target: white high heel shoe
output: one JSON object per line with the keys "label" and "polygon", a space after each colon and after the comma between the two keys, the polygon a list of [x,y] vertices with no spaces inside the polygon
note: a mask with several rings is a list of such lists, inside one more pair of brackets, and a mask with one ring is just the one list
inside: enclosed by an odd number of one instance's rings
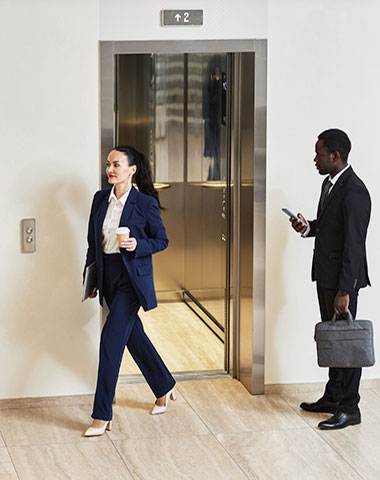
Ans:
{"label": "white high heel shoe", "polygon": [[163,406],[157,405],[155,404],[151,412],[152,415],[155,415],[165,413],[167,409],[169,400],[170,399],[174,401],[177,399],[176,394],[173,387],[173,389],[168,392],[165,397],[165,405]]}
{"label": "white high heel shoe", "polygon": [[95,428],[91,426],[85,431],[84,436],[87,437],[100,436],[104,434],[106,430],[109,431],[111,431],[112,427],[112,421],[107,421],[104,426],[99,428]]}

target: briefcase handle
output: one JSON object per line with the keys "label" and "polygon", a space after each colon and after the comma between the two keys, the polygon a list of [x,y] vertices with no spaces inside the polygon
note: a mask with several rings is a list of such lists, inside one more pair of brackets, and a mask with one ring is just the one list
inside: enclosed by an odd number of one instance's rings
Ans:
{"label": "briefcase handle", "polygon": [[[347,324],[349,325],[353,325],[354,320],[352,315],[349,309],[348,311],[348,315]],[[335,312],[331,320],[331,323],[335,323],[337,316]]]}

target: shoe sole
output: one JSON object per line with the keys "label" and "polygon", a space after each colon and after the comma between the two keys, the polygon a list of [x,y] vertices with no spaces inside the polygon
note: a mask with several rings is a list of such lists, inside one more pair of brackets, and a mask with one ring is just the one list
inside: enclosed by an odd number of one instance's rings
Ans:
{"label": "shoe sole", "polygon": [[321,430],[337,430],[345,428],[349,426],[352,426],[361,424],[361,420],[359,421],[351,422],[346,424],[343,426],[336,426],[332,427],[324,426],[319,426],[317,427]]}

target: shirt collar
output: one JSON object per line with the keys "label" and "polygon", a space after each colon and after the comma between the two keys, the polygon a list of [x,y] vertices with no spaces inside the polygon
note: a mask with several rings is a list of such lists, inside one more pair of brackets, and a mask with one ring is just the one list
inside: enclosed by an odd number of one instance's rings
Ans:
{"label": "shirt collar", "polygon": [[339,178],[350,166],[348,163],[347,166],[338,173],[337,173],[332,179],[330,174],[329,179],[329,181],[333,184],[331,185],[335,185],[335,184]]}
{"label": "shirt collar", "polygon": [[114,192],[114,188],[116,188],[113,186],[109,196],[108,202],[110,203],[113,198],[116,202],[121,202],[123,206],[124,206],[127,200],[129,194],[131,190],[131,186],[128,190],[123,196],[118,199],[117,198]]}

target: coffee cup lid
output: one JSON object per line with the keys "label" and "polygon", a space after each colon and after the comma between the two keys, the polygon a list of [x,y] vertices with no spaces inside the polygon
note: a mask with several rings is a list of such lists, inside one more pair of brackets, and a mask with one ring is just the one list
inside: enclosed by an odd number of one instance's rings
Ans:
{"label": "coffee cup lid", "polygon": [[127,227],[118,227],[116,231],[116,234],[123,234],[131,232],[129,231],[131,230]]}

